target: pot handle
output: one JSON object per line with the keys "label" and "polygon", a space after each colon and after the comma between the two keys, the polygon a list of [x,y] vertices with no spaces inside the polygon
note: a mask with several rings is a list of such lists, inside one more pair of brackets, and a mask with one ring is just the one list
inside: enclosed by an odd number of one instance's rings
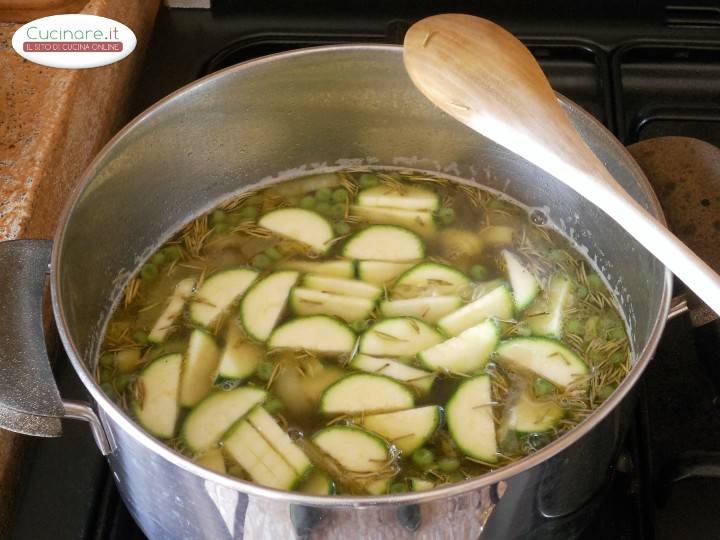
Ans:
{"label": "pot handle", "polygon": [[112,449],[98,417],[88,403],[61,400],[48,359],[43,326],[43,300],[46,276],[48,272],[52,243],[48,240],[13,240],[0,243],[0,428],[29,435],[44,437],[56,437],[62,434],[61,418],[81,419],[89,422],[97,445],[104,455],[110,454]]}

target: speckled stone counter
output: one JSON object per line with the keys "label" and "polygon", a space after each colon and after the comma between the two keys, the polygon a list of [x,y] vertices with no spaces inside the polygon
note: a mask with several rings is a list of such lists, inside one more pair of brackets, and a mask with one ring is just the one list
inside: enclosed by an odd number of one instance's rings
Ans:
{"label": "speckled stone counter", "polygon": [[[49,68],[28,62],[15,53],[10,43],[13,34],[22,23],[0,23],[0,241],[18,238],[51,238],[56,227],[59,214],[84,168],[125,119],[125,104],[152,28],[160,0],[91,0],[80,12],[100,15],[118,20],[132,29],[138,38],[138,47],[129,57],[115,64],[86,70],[72,70]],[[19,477],[19,471],[27,439],[0,429],[0,535],[8,518]]]}

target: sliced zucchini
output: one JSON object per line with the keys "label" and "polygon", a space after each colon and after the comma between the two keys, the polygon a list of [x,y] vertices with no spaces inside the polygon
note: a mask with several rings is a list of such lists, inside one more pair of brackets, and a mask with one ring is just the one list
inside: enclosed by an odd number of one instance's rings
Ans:
{"label": "sliced zucchini", "polygon": [[328,293],[369,299],[374,301],[378,299],[383,291],[381,287],[369,284],[359,280],[329,277],[318,275],[306,275],[302,283],[304,287]]}
{"label": "sliced zucchini", "polygon": [[343,256],[354,259],[363,260],[394,261],[394,262],[419,260],[425,256],[425,247],[421,238],[414,233],[401,227],[386,225],[372,225],[354,234],[345,244],[343,248]]}
{"label": "sliced zucchini", "polygon": [[187,300],[192,295],[195,284],[195,279],[191,278],[186,278],[177,283],[166,307],[155,323],[148,336],[148,341],[155,344],[158,344],[163,342],[177,319],[182,313]]}
{"label": "sliced zucchini", "polygon": [[246,419],[266,440],[296,472],[299,476],[303,476],[312,466],[311,462],[302,450],[292,441],[288,435],[277,423],[270,413],[269,413],[262,407],[256,407],[247,415]]}
{"label": "sliced zucchini", "polygon": [[322,353],[335,354],[350,353],[354,347],[356,336],[348,326],[339,319],[323,315],[300,317],[289,321],[277,328],[271,335],[268,341],[269,348],[289,348],[302,349]]}
{"label": "sliced zucchini", "polygon": [[425,394],[429,392],[435,378],[435,374],[415,368],[391,359],[357,354],[350,364],[350,367],[363,371],[383,375],[399,381],[414,387],[421,393]]}
{"label": "sliced zucchini", "polygon": [[432,211],[420,211],[375,207],[355,205],[350,207],[350,214],[368,223],[374,224],[395,225],[403,227],[420,235],[426,237],[431,236],[435,233],[437,229]]}
{"label": "sliced zucchini", "polygon": [[149,432],[158,438],[167,439],[174,436],[179,412],[178,398],[182,365],[182,354],[168,354],[155,359],[143,369],[137,379],[137,383],[143,390],[139,393],[141,398],[132,402],[132,410],[139,423]]}
{"label": "sliced zucchini", "polygon": [[461,272],[449,266],[432,262],[424,262],[415,266],[400,276],[391,290],[393,297],[406,298],[414,298],[422,296],[449,295],[456,294],[470,284],[470,280]]}
{"label": "sliced zucchini", "polygon": [[508,226],[491,226],[487,226],[481,229],[478,234],[480,238],[485,245],[497,245],[512,244],[515,228]]}
{"label": "sliced zucchini", "polygon": [[236,325],[231,323],[226,334],[225,342],[226,343],[221,355],[217,371],[214,378],[214,384],[219,385],[228,382],[238,383],[251,376],[256,370],[258,363],[264,358],[264,352],[262,347],[248,340]]}
{"label": "sliced zucchini", "polygon": [[240,313],[243,326],[248,334],[253,338],[259,341],[266,341],[275,327],[284,310],[291,290],[295,285],[299,277],[299,272],[289,270],[274,272],[255,284],[245,295],[240,306]]}
{"label": "sliced zucchini", "polygon": [[196,458],[195,461],[197,464],[224,475],[226,473],[226,469],[224,457],[220,449],[213,449]]}
{"label": "sliced zucchini", "polygon": [[213,376],[218,366],[220,352],[213,338],[207,333],[201,330],[194,330],[191,334],[183,363],[180,393],[180,404],[184,407],[192,407],[205,397],[210,391],[214,380]]}
{"label": "sliced zucchini", "polygon": [[321,430],[313,435],[312,440],[315,445],[332,458],[344,469],[351,472],[376,472],[383,469],[392,457],[388,446],[383,439],[357,427],[345,426],[333,426]]}
{"label": "sliced zucchini", "polygon": [[376,323],[360,336],[359,351],[366,354],[375,356],[410,357],[443,341],[442,335],[426,323],[418,319],[410,317],[385,318]]}
{"label": "sliced zucchini", "polygon": [[314,175],[282,182],[274,185],[270,188],[271,192],[275,193],[284,198],[289,197],[295,197],[324,188],[328,189],[340,186],[341,182],[340,176],[335,173],[322,173]]}
{"label": "sliced zucchini", "polygon": [[500,339],[500,327],[494,319],[486,319],[485,321],[464,331],[455,337],[419,353],[418,357],[423,366],[432,370],[440,370],[453,373],[471,374],[483,368],[490,358]]}
{"label": "sliced zucchini", "polygon": [[362,416],[360,420],[361,426],[380,435],[407,455],[424,445],[440,425],[441,417],[440,407],[433,405],[418,408],[395,412]]}
{"label": "sliced zucchini", "polygon": [[232,427],[224,439],[223,444],[223,450],[243,468],[256,483],[273,488],[288,490],[293,488],[299,479],[299,475],[252,425],[245,420],[241,420]]}
{"label": "sliced zucchini", "polygon": [[313,495],[334,495],[336,490],[335,484],[331,477],[323,470],[315,468],[310,473],[306,479],[302,483],[299,488],[301,492]]}
{"label": "sliced zucchini", "polygon": [[501,319],[511,319],[513,315],[513,298],[508,288],[504,286],[499,286],[474,301],[438,320],[438,328],[450,336],[454,336],[490,317],[495,317]]}
{"label": "sliced zucchini", "polygon": [[563,314],[565,308],[571,297],[572,284],[566,277],[558,274],[551,278],[547,291],[547,299],[540,298],[536,299],[528,309],[525,318],[528,326],[534,335],[559,338],[562,336]]}
{"label": "sliced zucchini", "polygon": [[513,368],[531,372],[551,382],[560,388],[565,388],[583,379],[589,372],[589,368],[579,356],[561,342],[550,338],[534,337],[517,337],[502,342],[497,349],[498,358],[501,363]]}
{"label": "sliced zucchini", "polygon": [[446,258],[455,263],[465,265],[471,260],[481,255],[484,245],[482,240],[477,233],[465,229],[455,228],[445,228],[436,236],[436,243],[442,255]]}
{"label": "sliced zucchini", "polygon": [[515,254],[507,250],[503,250],[502,254],[504,258],[507,270],[508,276],[512,289],[516,311],[522,311],[532,302],[540,291],[540,287],[537,279]]}
{"label": "sliced zucchini", "polygon": [[527,390],[520,393],[516,401],[505,411],[504,426],[505,430],[521,433],[534,433],[547,431],[556,426],[559,421],[563,418],[565,410],[559,405],[552,401],[541,401],[533,398],[529,391]]}
{"label": "sliced zucchini", "polygon": [[302,374],[295,368],[280,370],[272,385],[273,392],[281,399],[289,413],[297,419],[302,419],[315,412],[323,391],[334,382],[347,375],[347,371],[335,365],[303,366],[307,376]]}
{"label": "sliced zucchini", "polygon": [[366,319],[374,309],[375,301],[367,298],[353,297],[327,293],[311,289],[296,287],[291,293],[290,304],[294,313],[298,315],[310,315],[323,314],[337,317],[347,322],[351,322]]}
{"label": "sliced zucchini", "polygon": [[410,316],[420,319],[431,324],[435,324],[444,316],[456,310],[462,305],[462,299],[458,296],[428,296],[426,297],[383,301],[380,305],[380,311],[384,317]]}
{"label": "sliced zucchini", "polygon": [[365,482],[364,487],[367,492],[372,495],[379,495],[387,493],[390,483],[390,478],[378,478],[380,479],[372,480]]}
{"label": "sliced zucchini", "polygon": [[195,294],[194,301],[190,303],[189,312],[190,317],[193,322],[204,327],[208,327],[242,295],[243,295],[259,275],[255,270],[244,268],[236,268],[215,273],[205,280]]}
{"label": "sliced zucchini", "polygon": [[356,373],[347,376],[330,385],[323,393],[320,400],[320,412],[327,415],[338,414],[355,414],[386,411],[394,411],[412,408],[414,404],[414,395],[407,387],[393,379],[385,376],[365,373]]}
{"label": "sliced zucchini", "polygon": [[493,402],[491,392],[490,379],[488,375],[479,375],[461,383],[446,405],[446,419],[449,431],[453,439],[461,451],[466,455],[474,459],[489,463],[495,463],[497,459],[497,444],[492,407]]}
{"label": "sliced zucchini", "polygon": [[362,206],[391,208],[409,210],[416,210],[435,211],[439,206],[439,196],[435,192],[425,189],[413,186],[403,186],[399,189],[383,185],[380,185],[365,189],[359,192],[357,198],[357,204]]}
{"label": "sliced zucchini", "polygon": [[288,260],[282,262],[278,265],[278,269],[297,270],[306,273],[343,278],[353,278],[355,274],[355,268],[352,260],[334,260],[318,262],[314,261],[294,260]]}
{"label": "sliced zucchini", "polygon": [[357,275],[360,280],[370,283],[379,285],[383,285],[393,280],[413,266],[413,263],[403,263],[380,261],[357,261]]}
{"label": "sliced zucchini", "polygon": [[281,208],[270,212],[262,216],[258,221],[259,225],[280,235],[303,243],[320,253],[325,253],[331,245],[331,241],[334,237],[334,232],[331,224],[319,214],[310,210],[298,208]]}
{"label": "sliced zucchini", "polygon": [[203,452],[212,448],[217,444],[234,423],[267,398],[267,393],[263,390],[252,387],[242,387],[227,391],[219,390],[208,396],[194,407],[187,416],[182,426],[181,435],[185,443],[190,450],[197,452]]}
{"label": "sliced zucchini", "polygon": [[415,477],[411,477],[410,482],[411,490],[415,492],[424,491],[430,490],[430,489],[434,488],[435,484],[433,482]]}

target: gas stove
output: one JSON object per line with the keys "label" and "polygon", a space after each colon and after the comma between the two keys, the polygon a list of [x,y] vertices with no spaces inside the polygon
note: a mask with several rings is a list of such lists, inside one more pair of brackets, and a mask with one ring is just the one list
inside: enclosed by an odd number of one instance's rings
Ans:
{"label": "gas stove", "polygon": [[[478,3],[440,2],[388,2],[382,6],[368,6],[366,2],[345,1],[341,12],[335,2],[263,2],[226,0],[213,2],[213,9],[161,9],[141,77],[131,102],[131,117],[176,89],[200,77],[239,62],[285,50],[337,43],[401,43],[405,31],[413,21],[436,12],[463,11],[493,19],[520,37],[538,59],[555,89],[587,109],[628,145],[663,136],[686,136],[720,146],[720,12],[713,3],[666,6],[649,2],[554,2],[551,7],[511,1]],[[720,445],[720,357],[720,324],[711,321],[696,329],[686,313],[670,321],[656,355],[639,385],[634,423],[606,487],[577,514],[548,520],[533,538],[568,539],[664,540],[720,538],[720,513],[716,511],[720,491]],[[139,540],[144,538],[119,498],[110,473],[85,425],[67,422],[63,438],[34,441],[9,538],[20,540],[66,539]],[[76,399],[87,398],[68,361],[56,361],[56,376],[63,396]],[[720,204],[720,199],[708,200],[708,205]]]}

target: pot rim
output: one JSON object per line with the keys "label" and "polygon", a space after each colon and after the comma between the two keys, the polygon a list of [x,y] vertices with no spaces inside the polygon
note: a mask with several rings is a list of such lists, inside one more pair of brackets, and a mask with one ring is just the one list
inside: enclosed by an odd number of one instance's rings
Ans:
{"label": "pot rim", "polygon": [[[341,51],[363,51],[402,54],[402,46],[374,44],[344,44],[303,48],[269,55],[231,66],[192,82],[161,99],[133,119],[108,141],[86,168],[60,216],[52,248],[51,265],[51,299],[56,324],[64,347],[77,374],[103,413],[141,444],[166,460],[191,473],[231,489],[250,495],[297,504],[321,507],[354,507],[422,503],[458,495],[492,486],[538,465],[569,447],[591,430],[619,404],[637,382],[652,357],[664,329],[671,301],[672,275],[666,268],[659,312],[644,349],[638,354],[636,363],[609,399],[576,427],[538,451],[510,464],[480,476],[424,492],[371,496],[319,496],[274,489],[214,472],[195,464],[188,458],[147,433],[119,407],[105,395],[84,363],[68,332],[60,287],[59,263],[68,220],[86,187],[94,178],[97,167],[119,140],[149,117],[162,109],[180,95],[228,75],[287,58]],[[628,161],[628,165],[650,199],[652,208],[664,223],[664,218],[660,204],[645,175],[624,146],[599,122],[586,111],[559,93],[557,98],[592,127],[593,133],[609,140]]]}

